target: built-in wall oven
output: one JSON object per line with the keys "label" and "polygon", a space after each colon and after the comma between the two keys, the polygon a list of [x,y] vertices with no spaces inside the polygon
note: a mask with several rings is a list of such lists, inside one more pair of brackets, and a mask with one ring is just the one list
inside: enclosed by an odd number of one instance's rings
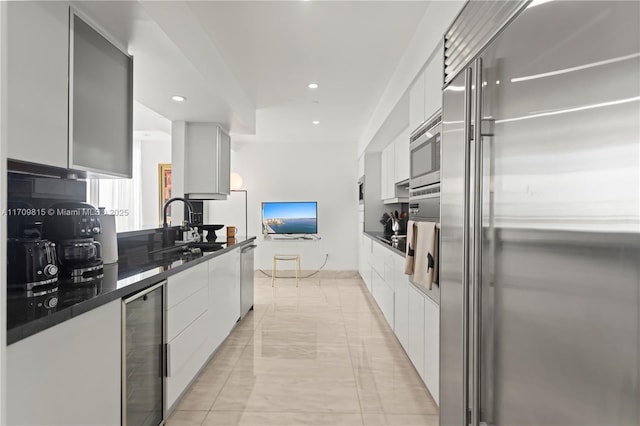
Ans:
{"label": "built-in wall oven", "polygon": [[[437,252],[439,253],[440,240],[439,236],[440,216],[440,181],[441,147],[441,110],[432,116],[410,136],[410,186],[408,211],[410,220],[417,222],[434,222],[438,231],[436,235],[438,248]],[[439,276],[434,277],[434,285],[428,289],[415,282],[412,274],[409,278],[411,282],[419,288],[430,298],[439,303]],[[440,271],[440,262],[437,258],[438,266],[437,271]]]}
{"label": "built-in wall oven", "polygon": [[440,190],[441,137],[441,111],[438,112],[432,116],[422,125],[411,134],[410,139],[410,198],[414,198],[426,195],[439,194]]}

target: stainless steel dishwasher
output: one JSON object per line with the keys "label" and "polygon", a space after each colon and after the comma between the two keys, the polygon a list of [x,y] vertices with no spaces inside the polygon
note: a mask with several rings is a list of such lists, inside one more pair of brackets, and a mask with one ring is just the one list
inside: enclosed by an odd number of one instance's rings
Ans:
{"label": "stainless steel dishwasher", "polygon": [[254,300],[254,250],[258,245],[252,244],[241,249],[240,263],[241,267],[241,271],[240,278],[241,282],[240,291],[240,297],[241,319],[253,308]]}
{"label": "stainless steel dishwasher", "polygon": [[163,281],[122,300],[122,416],[121,425],[133,425],[156,426],[162,424],[166,413],[164,393],[164,383],[166,360],[164,348],[165,334],[165,323],[164,308],[166,281]]}

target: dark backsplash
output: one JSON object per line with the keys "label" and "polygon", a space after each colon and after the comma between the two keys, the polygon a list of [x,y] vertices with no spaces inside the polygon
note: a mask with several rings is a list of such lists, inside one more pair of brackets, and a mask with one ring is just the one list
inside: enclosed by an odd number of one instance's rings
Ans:
{"label": "dark backsplash", "polygon": [[86,202],[86,181],[81,179],[74,179],[10,172],[8,174],[8,200],[7,207],[9,211],[7,216],[8,238],[21,238],[21,228],[42,222],[48,209],[53,205],[65,201],[71,201]]}

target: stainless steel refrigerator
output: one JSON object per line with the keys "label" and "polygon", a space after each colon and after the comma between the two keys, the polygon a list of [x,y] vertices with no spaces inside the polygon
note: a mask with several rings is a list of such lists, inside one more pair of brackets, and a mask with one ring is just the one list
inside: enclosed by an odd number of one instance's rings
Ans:
{"label": "stainless steel refrigerator", "polygon": [[446,33],[443,107],[441,207],[441,286],[440,425],[640,425],[640,1],[469,1]]}

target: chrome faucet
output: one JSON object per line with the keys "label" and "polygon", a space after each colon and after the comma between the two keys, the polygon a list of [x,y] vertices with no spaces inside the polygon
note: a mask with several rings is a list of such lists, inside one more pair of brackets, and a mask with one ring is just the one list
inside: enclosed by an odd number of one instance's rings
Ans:
{"label": "chrome faucet", "polygon": [[187,207],[188,213],[188,218],[187,222],[190,226],[193,222],[193,206],[190,201],[184,198],[180,197],[175,197],[166,201],[163,208],[163,228],[168,228],[167,219],[167,210],[170,204],[174,202],[179,200],[184,202]]}

